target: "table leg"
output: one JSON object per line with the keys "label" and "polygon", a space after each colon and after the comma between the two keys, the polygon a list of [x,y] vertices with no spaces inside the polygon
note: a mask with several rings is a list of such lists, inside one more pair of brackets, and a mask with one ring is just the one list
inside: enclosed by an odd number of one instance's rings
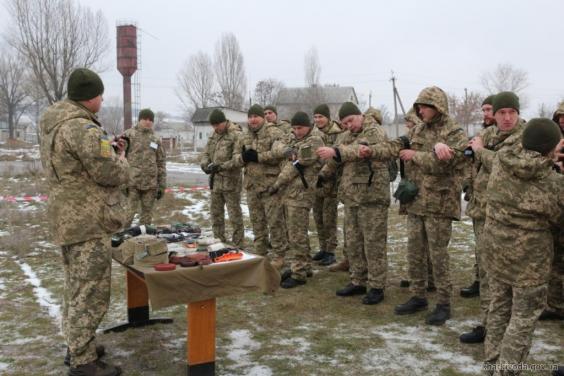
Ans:
{"label": "table leg", "polygon": [[216,326],[216,303],[215,299],[210,299],[204,301],[189,303],[187,311],[187,375],[192,376],[211,376],[215,375],[215,348]]}

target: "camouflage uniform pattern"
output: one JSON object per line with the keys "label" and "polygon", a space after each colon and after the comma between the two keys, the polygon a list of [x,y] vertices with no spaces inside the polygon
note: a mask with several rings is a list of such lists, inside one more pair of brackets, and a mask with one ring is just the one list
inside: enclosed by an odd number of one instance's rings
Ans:
{"label": "camouflage uniform pattern", "polygon": [[486,221],[482,238],[484,246],[488,249],[483,259],[489,277],[491,301],[487,321],[487,333],[485,345],[486,361],[490,363],[513,364],[524,362],[529,352],[536,322],[545,305],[547,293],[547,285],[553,254],[553,238],[551,232],[552,225],[562,227],[564,223],[564,176],[553,171],[551,159],[533,151],[523,149],[520,143],[511,148],[505,148],[497,152],[492,168],[487,188],[488,192],[486,212]]}
{"label": "camouflage uniform pattern", "polygon": [[300,165],[304,166],[303,175],[309,188],[304,186],[299,173],[290,161],[286,161],[273,187],[283,189],[283,199],[287,208],[287,215],[286,223],[288,231],[289,247],[292,262],[291,263],[292,278],[305,281],[307,272],[311,270],[310,259],[310,248],[308,232],[309,228],[309,214],[316,196],[316,184],[319,170],[321,169],[322,163],[316,153],[318,148],[324,146],[322,139],[311,132],[300,140],[293,137],[288,145],[296,152]]}
{"label": "camouflage uniform pattern", "polygon": [[[559,124],[559,117],[562,115],[564,115],[564,102],[561,102],[558,107],[556,111],[553,113],[553,117],[552,118],[555,123]],[[563,132],[564,134],[564,129]],[[562,131],[562,128],[561,129]]]}
{"label": "camouflage uniform pattern", "polygon": [[[338,210],[337,187],[337,179],[331,180],[323,183],[322,187],[317,189],[314,203],[313,204],[313,215],[319,240],[319,249],[329,253],[334,253],[337,246],[337,224]],[[326,146],[333,146],[339,134],[343,132],[339,124],[335,121],[331,121],[322,129],[315,127],[312,132],[320,137]]]}
{"label": "camouflage uniform pattern", "polygon": [[280,172],[280,164],[284,158],[285,143],[284,142],[285,136],[281,130],[270,124],[263,124],[258,130],[247,129],[240,141],[239,151],[252,149],[258,151],[258,163],[254,162],[243,163],[241,155],[235,156],[236,164],[244,167],[244,174],[243,185],[246,190],[251,222],[253,227],[255,252],[260,255],[268,254],[269,238],[274,258],[283,258],[287,250],[287,237],[282,192],[270,196],[266,190],[274,184]]}
{"label": "camouflage uniform pattern", "polygon": [[77,102],[65,100],[56,103],[47,109],[40,122],[41,136],[41,158],[49,186],[48,215],[52,235],[56,244],[61,245],[64,264],[64,301],[62,317],[62,324],[66,340],[70,350],[72,367],[88,363],[97,358],[95,347],[95,334],[98,326],[108,308],[110,292],[111,251],[109,247],[109,234],[121,229],[125,221],[124,209],[121,205],[123,198],[119,187],[127,182],[128,162],[118,158],[110,143],[110,139],[100,125],[95,115]]}
{"label": "camouflage uniform pattern", "polygon": [[284,135],[288,136],[292,135],[292,129],[290,123],[284,120],[280,120],[282,121],[278,121],[275,123],[269,123],[269,124],[274,126],[280,130],[284,133]]}
{"label": "camouflage uniform pattern", "polygon": [[140,219],[140,224],[151,224],[153,207],[156,197],[157,189],[165,190],[166,186],[166,158],[164,149],[161,144],[160,140],[151,128],[145,128],[138,125],[125,131],[125,135],[129,140],[128,148],[126,154],[130,168],[129,175],[128,188],[129,194],[128,199],[129,209],[128,226],[130,225],[140,205],[141,206]]}
{"label": "camouflage uniform pattern", "polygon": [[564,229],[553,229],[554,237],[554,256],[549,279],[547,305],[549,310],[559,313],[564,315]]}
{"label": "camouflage uniform pattern", "polygon": [[[351,282],[356,285],[361,285],[381,289],[385,289],[387,270],[387,254],[386,250],[387,236],[387,210],[390,204],[389,179],[387,165],[381,161],[360,159],[358,155],[358,144],[363,143],[374,145],[384,142],[388,139],[383,129],[371,119],[365,117],[360,132],[354,133],[347,130],[339,135],[336,142],[341,158],[340,162],[334,158],[329,160],[322,170],[322,176],[329,177],[334,175],[340,163],[342,170],[338,191],[339,199],[345,203],[345,226],[347,255],[349,259]],[[368,185],[370,174],[369,163],[374,173],[371,186]]]}
{"label": "camouflage uniform pattern", "polygon": [[240,154],[239,146],[242,134],[239,127],[235,124],[228,121],[226,133],[221,134],[213,133],[200,157],[201,169],[206,171],[208,164],[213,163],[220,166],[220,171],[214,174],[213,179],[213,187],[211,191],[210,208],[214,237],[221,239],[224,243],[226,241],[225,230],[225,205],[227,209],[231,226],[233,230],[232,237],[232,243],[242,247],[244,242],[244,226],[240,202],[241,198],[242,176],[241,166],[236,161]]}

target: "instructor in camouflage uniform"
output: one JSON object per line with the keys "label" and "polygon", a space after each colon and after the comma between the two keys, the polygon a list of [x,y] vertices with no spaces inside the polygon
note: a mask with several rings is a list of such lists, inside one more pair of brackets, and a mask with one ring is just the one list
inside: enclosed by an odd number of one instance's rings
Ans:
{"label": "instructor in camouflage uniform", "polygon": [[220,109],[214,109],[209,117],[209,121],[214,130],[213,134],[209,139],[200,159],[202,171],[210,175],[210,187],[211,193],[210,208],[214,237],[226,242],[225,229],[225,205],[227,208],[230,222],[233,230],[232,243],[240,247],[244,246],[244,227],[240,203],[242,182],[241,169],[236,160],[240,153],[238,149],[241,133],[239,126],[226,119],[225,115]]}
{"label": "instructor in camouflage uniform", "polygon": [[166,186],[166,158],[164,149],[159,138],[155,134],[153,130],[154,114],[150,109],[142,109],[139,113],[138,120],[138,124],[132,128],[125,131],[124,138],[129,142],[126,151],[126,156],[130,166],[128,188],[129,218],[128,217],[127,227],[131,226],[131,224],[140,204],[141,208],[139,223],[143,225],[150,225],[152,222],[152,213],[155,200],[159,200],[163,197]]}
{"label": "instructor in camouflage uniform", "polygon": [[287,136],[291,135],[292,129],[288,122],[283,120],[279,122],[278,117],[277,108],[273,105],[266,105],[264,109],[265,118],[266,122],[274,126],[279,129]]}
{"label": "instructor in camouflage uniform", "polygon": [[112,146],[112,140],[102,128],[95,114],[101,109],[104,87],[99,75],[83,67],[72,72],[68,81],[68,99],[55,103],[46,110],[40,121],[41,139],[41,161],[46,174],[49,188],[48,211],[51,233],[56,244],[61,246],[64,270],[64,302],[62,314],[62,326],[70,357],[70,375],[94,375],[112,376],[121,374],[120,368],[111,366],[97,359],[103,354],[103,347],[96,347],[96,331],[108,308],[110,298],[111,256],[109,234],[120,230],[125,222],[120,186],[127,182],[128,163],[125,158],[122,144],[116,145],[117,153]]}

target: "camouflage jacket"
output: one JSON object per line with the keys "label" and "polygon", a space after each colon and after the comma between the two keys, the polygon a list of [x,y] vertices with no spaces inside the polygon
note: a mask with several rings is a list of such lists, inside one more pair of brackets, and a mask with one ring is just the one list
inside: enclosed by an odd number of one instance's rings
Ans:
{"label": "camouflage jacket", "polygon": [[111,145],[111,139],[101,127],[95,115],[77,102],[66,100],[51,105],[43,115],[40,122],[41,140],[40,148],[42,165],[45,171],[49,187],[48,216],[55,244],[64,246],[104,237],[110,233],[118,231],[125,221],[124,201],[119,186],[127,182],[128,163],[124,160],[119,160]]}
{"label": "camouflage jacket", "polygon": [[266,122],[271,126],[273,126],[279,129],[280,130],[287,136],[292,134],[292,129],[290,123],[284,120],[280,120],[282,121],[277,121],[276,123],[272,123]]}
{"label": "camouflage jacket", "polygon": [[[335,145],[337,138],[343,131],[343,130],[337,121],[331,120],[329,124],[322,129],[317,128],[315,125],[311,133],[320,137],[323,141],[326,146],[331,146]],[[335,175],[335,179],[331,179],[323,183],[322,187],[318,188],[316,191],[317,196],[322,197],[336,197],[338,184],[340,180],[342,170],[339,168]]]}
{"label": "camouflage jacket", "polygon": [[500,131],[498,127],[494,125],[482,130],[479,135],[482,138],[485,148],[475,153],[473,167],[472,194],[465,213],[470,217],[476,220],[485,220],[486,213],[487,191],[487,186],[496,152],[507,147],[513,147],[521,142],[521,136],[524,126],[524,121],[520,120],[516,127],[509,131]]}
{"label": "camouflage jacket", "polygon": [[306,188],[303,183],[300,174],[292,161],[285,161],[280,174],[276,180],[274,187],[284,189],[284,200],[287,205],[309,208],[313,206],[313,202],[315,197],[318,174],[323,164],[316,153],[318,148],[324,146],[323,140],[312,131],[299,141],[293,136],[288,146],[294,150],[300,165],[303,166],[303,175],[308,187]]}
{"label": "camouflage jacket", "polygon": [[564,102],[561,102],[558,107],[557,110],[553,113],[553,117],[552,118],[555,123],[559,124],[559,117],[562,115],[564,115]]}
{"label": "camouflage jacket", "polygon": [[[357,133],[353,133],[348,130],[338,135],[335,146],[338,150],[340,155],[340,161],[336,158],[330,159],[322,169],[321,174],[327,178],[333,175],[340,165],[342,169],[342,175],[339,182],[338,193],[339,199],[347,206],[357,206],[367,204],[376,204],[386,206],[390,205],[389,178],[387,165],[381,161],[375,159],[371,160],[358,158],[358,145],[362,143],[373,145],[384,142],[388,139],[383,129],[371,119],[365,117],[361,131]],[[372,177],[371,186],[369,182],[371,173]]]}
{"label": "camouflage jacket", "polygon": [[143,128],[138,125],[125,131],[125,135],[129,140],[126,156],[130,167],[128,186],[134,188],[141,190],[158,189],[156,188],[164,189],[166,186],[166,159],[165,152],[160,140],[154,133],[152,129]]}
{"label": "camouflage jacket", "polygon": [[206,170],[207,166],[212,163],[220,166],[220,171],[213,176],[213,191],[217,192],[240,191],[242,182],[241,166],[235,161],[239,157],[241,152],[238,148],[242,134],[239,127],[228,120],[228,124],[226,132],[222,134],[218,134],[214,132],[208,140],[206,147],[200,156],[200,163],[202,170]]}
{"label": "camouflage jacket", "polygon": [[564,176],[552,170],[553,161],[539,153],[525,149],[518,143],[514,148],[504,148],[496,153],[487,188],[488,192],[486,214],[486,221],[484,229],[484,260],[490,277],[518,287],[531,287],[547,283],[553,255],[553,238],[551,232],[551,226],[564,227]]}
{"label": "camouflage jacket", "polygon": [[[243,184],[245,189],[260,192],[264,192],[275,183],[276,179],[280,173],[280,164],[284,158],[284,154],[287,136],[279,129],[271,124],[266,123],[257,130],[253,130],[249,127],[247,131],[241,136],[237,150],[238,154],[234,155],[234,165],[239,166],[244,166],[244,179]],[[254,162],[249,162],[245,164],[242,159],[241,151],[252,149],[257,150],[258,156],[258,163]]]}

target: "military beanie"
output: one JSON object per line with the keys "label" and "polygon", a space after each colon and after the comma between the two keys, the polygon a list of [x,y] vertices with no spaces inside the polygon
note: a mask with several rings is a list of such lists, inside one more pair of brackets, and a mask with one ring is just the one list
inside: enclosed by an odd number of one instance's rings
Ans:
{"label": "military beanie", "polygon": [[515,109],[519,114],[520,110],[519,98],[514,92],[504,91],[506,92],[501,92],[495,95],[492,102],[493,110],[494,115],[498,110],[504,108],[510,108]]}
{"label": "military beanie", "polygon": [[544,118],[534,118],[527,123],[522,136],[522,144],[525,149],[536,151],[544,155],[545,155],[554,149],[561,139],[561,134],[559,126],[551,120]]}
{"label": "military beanie", "polygon": [[219,109],[214,109],[211,113],[209,117],[209,121],[211,125],[215,125],[220,124],[226,121],[226,118],[224,112]]}
{"label": "military beanie", "polygon": [[75,101],[85,101],[96,97],[104,93],[104,85],[99,75],[87,68],[77,68],[70,75],[67,84],[68,99]]}
{"label": "military beanie", "polygon": [[488,96],[483,100],[482,105],[482,106],[487,105],[493,105],[493,102],[495,95],[494,96],[493,94]]}
{"label": "military beanie", "polygon": [[248,116],[255,115],[264,118],[264,110],[260,105],[256,104],[253,104],[248,110]]}
{"label": "military beanie", "polygon": [[320,104],[315,108],[313,113],[314,115],[319,114],[324,116],[329,119],[331,118],[329,106],[326,104]]}
{"label": "military beanie", "polygon": [[360,115],[362,114],[358,107],[353,103],[351,102],[345,102],[341,107],[339,110],[339,119],[342,120],[348,116],[351,115]]}
{"label": "military beanie", "polygon": [[147,119],[152,121],[153,123],[154,119],[154,114],[152,110],[148,108],[146,108],[140,110],[138,116],[138,120]]}
{"label": "military beanie", "polygon": [[312,127],[312,124],[309,117],[306,113],[302,111],[297,111],[294,115],[291,120],[291,125],[294,126],[303,126]]}
{"label": "military beanie", "polygon": [[275,113],[275,114],[279,114],[277,112],[277,108],[273,105],[268,105],[264,107],[264,111],[270,110],[271,111]]}

